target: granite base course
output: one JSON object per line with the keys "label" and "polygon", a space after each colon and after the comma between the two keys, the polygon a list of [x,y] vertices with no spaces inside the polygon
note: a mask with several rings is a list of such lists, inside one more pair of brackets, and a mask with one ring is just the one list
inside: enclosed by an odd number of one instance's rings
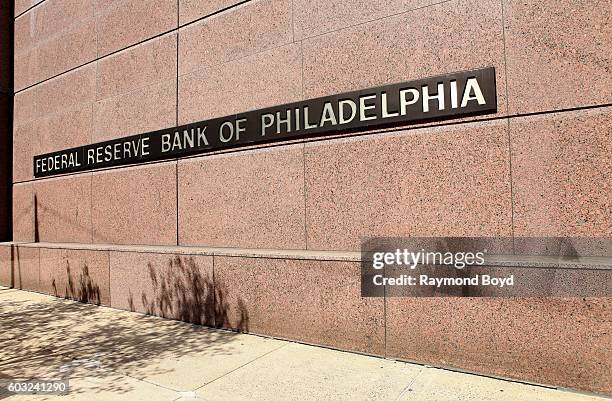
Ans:
{"label": "granite base course", "polygon": [[612,381],[607,373],[612,369],[609,353],[612,299],[605,298],[361,298],[359,290],[359,252],[277,250],[193,247],[0,242],[0,284],[42,293],[200,324],[362,353],[561,387],[608,394],[612,393]]}

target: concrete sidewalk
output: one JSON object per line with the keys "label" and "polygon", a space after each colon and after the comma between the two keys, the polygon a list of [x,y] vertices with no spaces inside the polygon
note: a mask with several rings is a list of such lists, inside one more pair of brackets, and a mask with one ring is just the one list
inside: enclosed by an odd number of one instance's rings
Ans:
{"label": "concrete sidewalk", "polygon": [[592,401],[609,399],[488,378],[261,337],[216,330],[190,324],[59,299],[34,293],[0,287],[0,381],[24,378],[69,378],[70,392],[67,396],[17,395],[0,390],[0,399],[19,400],[201,400],[406,400],[452,401],[456,400],[553,401]]}

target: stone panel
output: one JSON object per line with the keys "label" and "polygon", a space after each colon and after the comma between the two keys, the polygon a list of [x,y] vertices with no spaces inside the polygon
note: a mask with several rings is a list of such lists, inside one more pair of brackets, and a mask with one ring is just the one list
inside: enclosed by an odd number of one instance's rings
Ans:
{"label": "stone panel", "polygon": [[187,26],[180,31],[179,62],[179,71],[181,75],[214,65],[220,64],[260,52],[264,50],[292,42],[292,12],[290,0],[262,0],[249,3],[215,16]]}
{"label": "stone panel", "polygon": [[215,278],[217,286],[235,292],[226,298],[229,308],[228,319],[217,319],[224,327],[239,328],[248,316],[248,328],[250,332],[294,339],[312,343],[382,355],[384,351],[384,307],[382,298],[360,298],[360,269],[358,263],[256,258],[215,257]]}
{"label": "stone panel", "polygon": [[219,117],[247,111],[301,100],[302,87],[301,80],[301,51],[299,45],[292,44],[227,63],[203,69],[193,73],[181,76],[179,80],[179,124],[183,124],[215,117]]}
{"label": "stone panel", "polygon": [[24,184],[15,184],[12,191],[13,197],[12,207],[13,241],[34,241],[34,215],[33,194],[32,183],[26,183]]}
{"label": "stone panel", "polygon": [[150,0],[146,2],[139,0],[116,0],[114,1],[97,1],[96,8],[98,43],[98,58],[125,48],[136,43],[149,39],[156,35],[178,28],[177,5],[177,0]]}
{"label": "stone panel", "polygon": [[303,39],[369,21],[375,20],[442,2],[442,0],[318,0],[294,0],[294,23],[296,40]]}
{"label": "stone panel", "polygon": [[72,176],[42,180],[34,182],[34,194],[35,216],[34,222],[38,240],[44,242],[65,242],[90,243],[92,239],[91,226],[91,174],[81,174]]}
{"label": "stone panel", "polygon": [[450,298],[387,298],[387,356],[417,361],[424,363],[452,367],[539,383],[584,389],[609,393],[612,389],[609,374],[610,369],[609,346],[611,340],[609,315],[612,305],[607,298],[594,299],[568,298]]}
{"label": "stone panel", "polygon": [[612,60],[609,55],[612,44],[612,27],[610,23],[609,2],[605,0],[551,0],[530,2],[515,0],[504,0],[505,12],[508,80],[509,110],[511,114],[536,112],[608,103],[612,102]]}
{"label": "stone panel", "polygon": [[398,15],[315,37],[303,41],[304,72],[304,98],[311,98],[367,88],[395,82],[400,82],[483,67],[496,67],[498,115],[506,114],[506,95],[502,11],[501,3],[497,0],[464,0],[445,2]]}
{"label": "stone panel", "polygon": [[169,34],[127,49],[111,56],[103,58],[97,62],[97,83],[96,100],[104,99],[128,92],[135,89],[150,85],[156,82],[176,78],[176,49],[177,43],[176,34]]}
{"label": "stone panel", "polygon": [[179,21],[181,25],[188,23],[195,20],[212,14],[242,2],[244,0],[179,0]]}
{"label": "stone panel", "polygon": [[96,102],[94,106],[94,125],[93,142],[98,142],[175,126],[176,120],[176,78],[171,79],[163,81],[123,94]]}
{"label": "stone panel", "polygon": [[22,247],[16,246],[14,249],[13,276],[14,288],[31,291],[40,292],[39,269],[39,248],[34,248]]}
{"label": "stone panel", "polygon": [[267,149],[203,157],[179,162],[179,244],[184,245],[194,245],[253,248],[299,249],[305,248],[304,227],[304,197],[303,154],[301,144],[277,149]]}
{"label": "stone panel", "polygon": [[307,144],[305,148],[307,237],[308,249],[327,250],[359,250],[360,239],[375,236],[511,236],[511,202],[507,121],[498,121],[419,129],[357,138],[332,140]]}
{"label": "stone panel", "polygon": [[99,251],[68,249],[60,249],[40,248],[40,284],[42,292],[56,296],[95,304],[110,305],[109,270],[109,256],[108,251]]}
{"label": "stone panel", "polygon": [[610,127],[612,123],[612,107],[584,111],[568,112],[520,118],[511,118],[510,125],[512,152],[512,173],[514,200],[514,235],[525,236],[609,237],[612,232],[612,223],[610,219],[610,180],[612,145],[610,141]]}
{"label": "stone panel", "polygon": [[175,162],[134,167],[93,173],[92,182],[92,219],[93,243],[163,245],[176,245],[176,166]]}
{"label": "stone panel", "polygon": [[214,322],[215,298],[213,280],[213,256],[178,255],[168,254],[125,252],[111,252],[110,259],[112,307],[170,318],[198,324],[213,326]]}

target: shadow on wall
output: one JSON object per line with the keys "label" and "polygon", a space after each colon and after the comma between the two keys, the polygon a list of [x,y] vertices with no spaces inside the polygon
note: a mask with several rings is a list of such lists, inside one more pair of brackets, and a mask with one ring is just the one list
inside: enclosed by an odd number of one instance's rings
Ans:
{"label": "shadow on wall", "polygon": [[139,312],[206,326],[229,328],[241,332],[248,332],[249,326],[249,315],[244,303],[240,297],[234,297],[235,303],[228,302],[228,289],[224,286],[214,282],[212,271],[208,273],[204,267],[198,265],[194,257],[176,255],[169,258],[165,266],[156,267],[149,261],[147,268],[149,282],[136,298],[132,292],[128,290],[128,310]]}
{"label": "shadow on wall", "polygon": [[59,286],[64,288],[58,288],[58,283],[55,277],[52,280],[51,285],[53,289],[53,295],[86,303],[101,304],[100,288],[98,284],[97,285],[89,274],[89,269],[86,263],[84,264],[76,280],[74,279],[75,275],[71,270],[70,263],[67,259],[65,272],[66,276],[66,285],[59,284]]}

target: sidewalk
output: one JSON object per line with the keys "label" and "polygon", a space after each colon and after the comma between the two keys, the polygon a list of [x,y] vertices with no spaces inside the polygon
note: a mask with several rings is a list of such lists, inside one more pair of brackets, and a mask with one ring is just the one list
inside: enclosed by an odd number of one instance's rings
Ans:
{"label": "sidewalk", "polygon": [[174,321],[64,300],[34,293],[0,287],[0,381],[22,378],[56,378],[69,377],[70,392],[67,396],[17,395],[0,391],[0,400],[179,400],[380,400],[457,401],[461,400],[496,401],[593,401],[610,399],[471,375],[250,335],[231,333]]}

